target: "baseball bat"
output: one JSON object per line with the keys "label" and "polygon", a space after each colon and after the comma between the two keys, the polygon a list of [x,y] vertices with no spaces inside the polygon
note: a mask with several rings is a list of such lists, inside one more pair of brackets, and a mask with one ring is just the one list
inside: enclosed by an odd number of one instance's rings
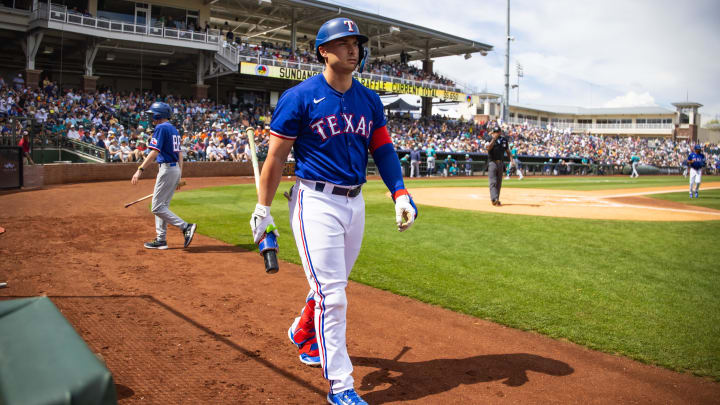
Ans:
{"label": "baseball bat", "polygon": [[[278,272],[279,268],[279,264],[277,260],[277,252],[278,246],[276,237],[273,231],[266,232],[265,238],[258,243],[259,249],[264,258],[265,270],[267,274],[273,274]],[[260,174],[254,137],[254,129],[250,126],[246,131],[246,132],[250,149],[251,158],[255,182],[256,190],[259,196],[260,182]]]}
{"label": "baseball bat", "polygon": [[[127,208],[135,204],[143,201],[152,197],[153,197],[154,194],[150,194],[145,196],[141,198],[126,204],[125,204],[124,208]],[[187,184],[184,180],[179,182],[177,188],[179,188]]]}
{"label": "baseball bat", "polygon": [[152,197],[153,196],[152,192],[151,194],[145,196],[141,198],[126,204],[125,204],[124,208],[127,208],[135,204],[143,201]]}

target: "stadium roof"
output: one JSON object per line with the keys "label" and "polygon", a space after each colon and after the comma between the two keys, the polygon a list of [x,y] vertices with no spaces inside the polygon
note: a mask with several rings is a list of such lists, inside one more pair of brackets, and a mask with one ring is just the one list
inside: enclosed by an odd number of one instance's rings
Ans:
{"label": "stadium roof", "polygon": [[545,112],[557,114],[572,115],[611,115],[615,116],[620,115],[650,115],[655,114],[660,115],[675,114],[675,111],[656,106],[621,107],[613,108],[591,108],[564,106],[551,106],[529,105],[510,105],[512,107]]}
{"label": "stadium roof", "polygon": [[211,5],[210,23],[219,27],[228,22],[235,35],[239,35],[244,39],[253,39],[257,41],[282,42],[289,46],[291,39],[292,20],[296,22],[297,47],[314,49],[314,41],[317,31],[322,23],[329,19],[341,16],[352,18],[359,26],[362,33],[370,37],[371,56],[397,60],[402,50],[411,56],[411,60],[477,53],[485,54],[494,48],[490,45],[364,11],[315,0],[203,0]]}

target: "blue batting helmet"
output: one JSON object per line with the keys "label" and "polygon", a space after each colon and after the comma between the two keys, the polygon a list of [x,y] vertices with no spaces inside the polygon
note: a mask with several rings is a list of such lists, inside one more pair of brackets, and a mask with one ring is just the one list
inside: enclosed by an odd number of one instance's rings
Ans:
{"label": "blue batting helmet", "polygon": [[154,102],[151,106],[149,110],[146,111],[147,113],[152,114],[153,119],[157,120],[165,118],[170,119],[172,114],[172,110],[170,106],[166,103],[162,102]]}
{"label": "blue batting helmet", "polygon": [[694,146],[694,150],[701,150],[702,148],[702,146],[698,144],[697,144]]}
{"label": "blue batting helmet", "polygon": [[362,45],[368,42],[368,37],[360,33],[359,28],[355,22],[349,19],[340,17],[328,21],[323,24],[318,31],[315,42],[315,49],[319,62],[325,62],[319,51],[319,46],[336,39],[348,36],[356,36],[359,44],[359,71],[362,72],[366,61],[369,56],[369,49]]}

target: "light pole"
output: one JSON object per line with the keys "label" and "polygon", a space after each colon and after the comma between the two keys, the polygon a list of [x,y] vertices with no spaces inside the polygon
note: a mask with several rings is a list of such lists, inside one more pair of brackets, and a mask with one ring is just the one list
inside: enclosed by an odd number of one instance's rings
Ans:
{"label": "light pole", "polygon": [[506,38],[507,42],[506,46],[505,63],[505,92],[503,114],[503,121],[507,122],[509,115],[509,96],[510,88],[509,79],[510,75],[509,70],[509,63],[510,41],[514,39],[510,36],[510,0],[507,0],[507,13],[506,34]]}

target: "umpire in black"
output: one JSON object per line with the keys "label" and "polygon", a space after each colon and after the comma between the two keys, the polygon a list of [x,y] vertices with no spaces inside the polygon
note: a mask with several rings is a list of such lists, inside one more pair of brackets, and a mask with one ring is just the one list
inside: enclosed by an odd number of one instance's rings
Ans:
{"label": "umpire in black", "polygon": [[510,162],[512,162],[512,157],[508,145],[508,140],[504,137],[500,127],[496,126],[490,130],[490,135],[487,139],[486,147],[488,154],[488,174],[490,195],[491,201],[494,206],[501,206],[499,198],[503,177],[504,167],[503,158],[505,154]]}

